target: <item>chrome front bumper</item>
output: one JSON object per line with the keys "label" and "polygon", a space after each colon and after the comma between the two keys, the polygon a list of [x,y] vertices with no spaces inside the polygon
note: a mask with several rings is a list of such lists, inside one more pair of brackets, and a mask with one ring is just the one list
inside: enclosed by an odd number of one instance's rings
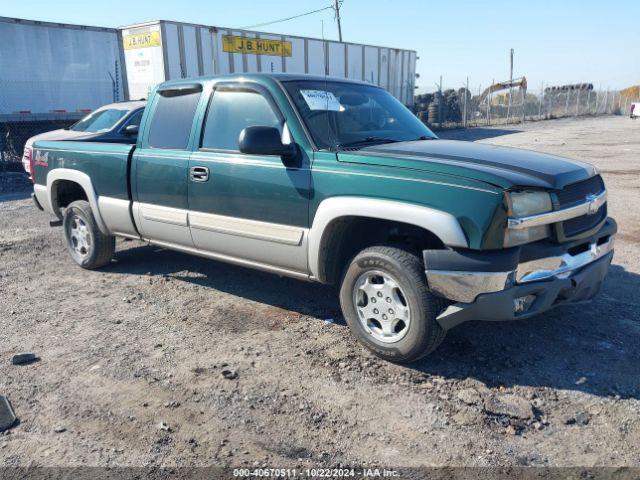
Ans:
{"label": "chrome front bumper", "polygon": [[602,243],[595,242],[591,242],[586,246],[584,251],[579,252],[574,255],[568,252],[558,256],[533,260],[519,264],[515,274],[516,283],[520,284],[552,278],[566,278],[574,272],[595,261],[598,260],[614,250],[614,245],[615,235],[602,238]]}
{"label": "chrome front bumper", "polygon": [[504,290],[518,284],[555,278],[566,278],[574,272],[603,257],[613,250],[614,242],[614,237],[610,236],[603,244],[592,243],[588,244],[588,249],[574,255],[567,253],[560,255],[537,259],[519,263],[514,270],[498,272],[473,272],[434,270],[426,270],[427,279],[430,288],[433,292],[451,300],[459,302],[470,303],[474,301],[478,295]]}
{"label": "chrome front bumper", "polygon": [[[504,318],[491,318],[493,312],[482,312],[483,319],[510,319],[529,312],[541,313],[539,308],[533,308],[536,302],[535,298],[511,294],[524,291],[521,287],[533,286],[537,297],[545,288],[554,289],[557,285],[563,285],[564,292],[556,291],[557,295],[562,295],[565,300],[569,297],[566,288],[578,289],[579,285],[571,279],[580,272],[586,271],[590,265],[598,263],[609,263],[613,254],[615,235],[617,228],[613,220],[609,218],[600,231],[591,237],[580,242],[573,242],[565,246],[535,245],[497,252],[450,252],[424,251],[427,281],[432,292],[457,303],[452,310],[457,311],[475,303],[483,296],[487,297],[509,291],[511,314]],[[594,269],[594,279],[581,276],[582,282],[597,284],[603,279],[598,277],[605,269]],[[485,298],[482,303],[487,307],[490,303]],[[505,317],[504,312],[495,317]]]}

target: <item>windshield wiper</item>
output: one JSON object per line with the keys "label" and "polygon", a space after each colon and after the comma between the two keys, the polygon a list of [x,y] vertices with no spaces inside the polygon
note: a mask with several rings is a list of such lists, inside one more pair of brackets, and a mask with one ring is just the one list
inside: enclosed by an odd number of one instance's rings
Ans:
{"label": "windshield wiper", "polygon": [[433,137],[424,135],[418,138],[411,140],[414,141],[430,140],[434,140],[438,137]]}
{"label": "windshield wiper", "polygon": [[336,145],[336,148],[349,148],[368,145],[373,144],[396,143],[402,141],[400,140],[387,138],[374,136],[369,136],[359,140],[350,142],[340,143]]}

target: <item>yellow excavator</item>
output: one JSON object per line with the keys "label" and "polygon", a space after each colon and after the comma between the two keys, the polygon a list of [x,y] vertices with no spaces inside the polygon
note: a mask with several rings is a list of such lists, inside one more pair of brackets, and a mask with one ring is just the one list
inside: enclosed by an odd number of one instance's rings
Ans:
{"label": "yellow excavator", "polygon": [[515,87],[518,87],[523,93],[526,97],[527,83],[526,77],[523,76],[512,80],[496,83],[495,83],[485,89],[477,99],[477,105],[479,106],[483,105],[483,103],[489,95],[499,91]]}

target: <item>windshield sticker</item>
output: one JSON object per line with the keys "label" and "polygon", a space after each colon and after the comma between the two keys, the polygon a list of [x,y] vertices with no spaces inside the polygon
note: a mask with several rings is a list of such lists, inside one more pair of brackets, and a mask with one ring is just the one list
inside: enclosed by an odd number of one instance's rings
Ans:
{"label": "windshield sticker", "polygon": [[299,90],[311,111],[342,111],[342,106],[332,92],[319,90]]}

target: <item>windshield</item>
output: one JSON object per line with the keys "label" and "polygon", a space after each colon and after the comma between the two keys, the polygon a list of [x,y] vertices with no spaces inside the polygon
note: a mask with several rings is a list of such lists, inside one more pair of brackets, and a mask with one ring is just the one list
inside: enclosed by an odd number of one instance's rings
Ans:
{"label": "windshield", "polygon": [[130,110],[116,109],[106,109],[94,111],[69,128],[73,131],[86,132],[93,133],[112,129],[118,122],[122,118],[129,113]]}
{"label": "windshield", "polygon": [[284,82],[284,86],[292,98],[304,122],[311,134],[317,146],[321,149],[355,149],[369,145],[405,141],[437,138],[415,115],[385,90],[374,86],[330,81],[302,81]]}

